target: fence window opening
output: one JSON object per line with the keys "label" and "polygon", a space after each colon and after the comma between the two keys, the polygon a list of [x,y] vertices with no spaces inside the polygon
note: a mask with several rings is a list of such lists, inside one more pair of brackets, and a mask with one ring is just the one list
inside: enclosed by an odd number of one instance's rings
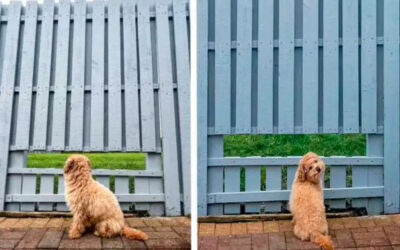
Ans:
{"label": "fence window opening", "polygon": [[[365,208],[371,213],[381,213],[383,209],[382,199],[383,183],[383,160],[376,148],[382,149],[382,135],[348,134],[312,134],[304,135],[296,134],[294,135],[233,135],[213,136],[208,139],[213,146],[208,159],[209,170],[208,197],[209,207],[211,214],[267,213],[288,212],[287,202],[301,156],[310,151],[321,155],[327,167],[321,183],[325,189],[326,206],[328,210],[333,211],[357,208]],[[218,148],[219,154],[216,154]]]}

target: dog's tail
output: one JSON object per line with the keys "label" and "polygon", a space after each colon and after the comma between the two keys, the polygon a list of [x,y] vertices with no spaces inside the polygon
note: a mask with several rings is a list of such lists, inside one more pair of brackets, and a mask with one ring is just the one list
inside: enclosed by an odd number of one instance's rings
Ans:
{"label": "dog's tail", "polygon": [[136,240],[147,240],[148,238],[147,234],[142,231],[133,228],[127,227],[129,226],[124,226],[122,230],[122,235],[129,239]]}
{"label": "dog's tail", "polygon": [[311,234],[311,241],[317,244],[318,246],[324,248],[322,249],[332,250],[334,249],[332,240],[331,239],[328,235],[325,235],[319,232],[315,232]]}

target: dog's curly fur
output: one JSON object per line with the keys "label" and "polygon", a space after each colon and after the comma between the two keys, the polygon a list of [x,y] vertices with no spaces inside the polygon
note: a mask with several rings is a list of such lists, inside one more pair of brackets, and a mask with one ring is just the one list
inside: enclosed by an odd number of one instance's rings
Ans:
{"label": "dog's curly fur", "polygon": [[299,164],[293,184],[289,204],[290,210],[293,215],[294,233],[300,240],[310,240],[325,249],[333,249],[333,244],[328,234],[328,226],[326,218],[321,179],[324,173],[325,167],[324,162],[314,153],[310,152],[303,156]]}
{"label": "dog's curly fur", "polygon": [[82,155],[73,155],[68,158],[64,167],[65,191],[66,199],[73,215],[73,220],[69,232],[69,238],[80,238],[85,231],[89,229],[93,229],[96,236],[107,237],[111,237],[117,235],[122,235],[130,239],[146,240],[148,237],[144,232],[131,228],[125,225],[123,214],[120,208],[117,200],[111,191],[93,179],[91,173],[91,165],[89,159]]}

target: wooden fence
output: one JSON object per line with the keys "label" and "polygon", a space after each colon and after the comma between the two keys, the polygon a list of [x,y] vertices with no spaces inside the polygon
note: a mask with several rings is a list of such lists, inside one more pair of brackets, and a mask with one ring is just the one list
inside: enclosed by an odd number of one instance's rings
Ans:
{"label": "wooden fence", "polygon": [[148,211],[152,215],[177,215],[190,213],[189,110],[189,15],[187,0],[113,0],[106,1],[98,0],[93,2],[61,0],[58,4],[51,0],[45,0],[43,4],[30,1],[24,6],[15,1],[0,8],[0,177],[0,210],[23,211],[63,211],[67,209],[64,202],[62,169],[42,169],[26,168],[26,157],[29,152],[146,152],[146,170],[94,170],[93,175],[108,188],[111,180],[115,182],[114,191],[124,210],[128,210],[132,204],[137,211]]}
{"label": "wooden fence", "polygon": [[323,158],[330,169],[326,174],[325,196],[331,208],[366,207],[370,214],[400,212],[400,163],[399,70],[400,64],[399,37],[399,0],[393,0],[298,0],[198,0],[197,18],[198,64],[198,207],[199,215],[212,215],[284,211],[298,162],[300,157],[224,157],[223,135],[240,134],[298,134],[357,133],[367,134],[367,156],[335,156]]}

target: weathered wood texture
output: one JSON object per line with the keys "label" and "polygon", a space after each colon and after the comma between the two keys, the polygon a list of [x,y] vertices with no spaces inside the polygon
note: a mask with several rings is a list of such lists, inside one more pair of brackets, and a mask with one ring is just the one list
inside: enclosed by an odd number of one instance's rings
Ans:
{"label": "weathered wood texture", "polygon": [[145,171],[105,170],[94,171],[97,180],[113,190],[119,197],[124,210],[129,210],[133,204],[137,210],[146,210],[155,215],[180,215],[182,206],[186,214],[190,214],[190,188],[189,81],[189,8],[187,0],[133,0],[97,1],[91,2],[62,0],[58,2],[46,0],[41,5],[30,0],[25,7],[16,1],[0,7],[0,197],[0,210],[20,211],[63,211],[67,209],[60,195],[64,192],[62,171],[53,169],[26,169],[26,152],[144,152],[150,154]]}
{"label": "weathered wood texture", "polygon": [[200,215],[213,215],[270,212],[279,212],[285,209],[299,157],[264,157],[228,158],[223,156],[223,136],[234,134],[295,134],[360,133],[367,134],[367,156],[357,157],[332,157],[324,158],[330,169],[326,174],[325,183],[327,202],[331,208],[366,207],[369,213],[400,212],[400,181],[399,54],[399,1],[315,0],[269,0],[261,1],[241,0],[229,1],[203,0],[198,2],[198,73],[198,211]]}

